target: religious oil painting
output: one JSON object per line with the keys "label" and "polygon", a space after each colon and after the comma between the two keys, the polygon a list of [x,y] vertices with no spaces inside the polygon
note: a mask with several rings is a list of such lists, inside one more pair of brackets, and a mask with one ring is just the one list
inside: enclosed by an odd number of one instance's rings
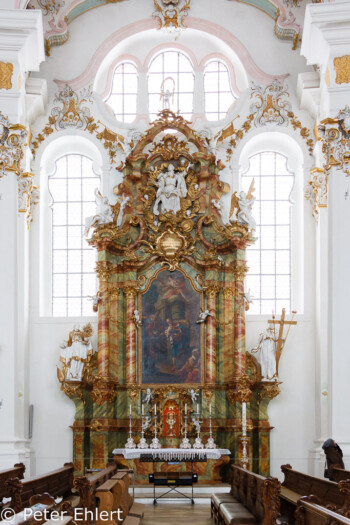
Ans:
{"label": "religious oil painting", "polygon": [[142,384],[154,383],[161,384],[201,383],[201,378],[200,324],[197,323],[199,317],[201,302],[200,294],[193,289],[189,280],[179,271],[162,271],[152,283],[149,289],[142,297]]}

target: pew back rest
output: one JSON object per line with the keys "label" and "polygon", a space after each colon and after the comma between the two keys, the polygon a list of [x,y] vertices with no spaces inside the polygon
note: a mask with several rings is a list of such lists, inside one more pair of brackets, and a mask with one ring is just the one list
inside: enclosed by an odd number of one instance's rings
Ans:
{"label": "pew back rest", "polygon": [[344,498],[339,489],[337,483],[324,479],[315,477],[293,470],[291,465],[282,465],[281,469],[284,475],[284,481],[281,485],[303,496],[316,495],[319,499],[322,505],[332,504],[338,507],[342,506],[344,502]]}
{"label": "pew back rest", "polygon": [[325,525],[329,524],[346,525],[350,525],[350,519],[340,515],[320,505],[316,496],[304,496],[298,500],[297,508],[295,514],[296,525]]}
{"label": "pew back rest", "polygon": [[33,495],[47,493],[55,498],[60,497],[65,497],[71,494],[71,489],[73,488],[74,470],[73,463],[67,463],[61,468],[42,475],[30,478],[21,482],[22,486],[21,497],[23,506],[25,507],[29,505],[29,500]]}
{"label": "pew back rest", "polygon": [[343,480],[350,480],[350,471],[345,470],[335,466],[331,466],[330,468],[332,469],[334,478],[334,481],[338,483],[339,482]]}
{"label": "pew back rest", "polygon": [[1,471],[0,472],[0,503],[3,498],[9,497],[9,489],[6,481],[12,478],[17,478],[21,480],[24,478],[25,466],[22,462],[18,464],[15,464],[13,468]]}
{"label": "pew back rest", "polygon": [[108,464],[106,468],[96,473],[85,476],[75,478],[74,482],[74,486],[78,491],[80,498],[79,506],[87,509],[92,510],[96,507],[95,494],[97,489],[102,485],[109,479],[117,472],[117,467],[115,463],[111,464]]}

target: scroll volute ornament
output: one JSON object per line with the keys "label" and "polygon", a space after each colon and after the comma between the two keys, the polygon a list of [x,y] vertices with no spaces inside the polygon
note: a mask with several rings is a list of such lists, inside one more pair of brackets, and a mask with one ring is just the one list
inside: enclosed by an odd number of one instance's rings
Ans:
{"label": "scroll volute ornament", "polygon": [[117,391],[115,390],[116,382],[108,378],[103,377],[99,376],[94,376],[92,382],[93,388],[91,394],[93,400],[99,407],[106,401],[109,405],[113,404],[117,396]]}
{"label": "scroll volute ornament", "polygon": [[322,150],[325,157],[325,170],[327,171],[334,167],[343,171],[348,177],[350,174],[350,108],[347,105],[343,110],[339,112],[337,118],[328,118],[323,120],[318,127],[318,133],[320,138],[323,143]]}
{"label": "scroll volute ornament", "polygon": [[262,501],[264,508],[264,518],[261,525],[273,525],[278,523],[277,520],[281,517],[280,508],[280,497],[279,499],[281,484],[277,478],[267,478],[264,482],[262,497]]}

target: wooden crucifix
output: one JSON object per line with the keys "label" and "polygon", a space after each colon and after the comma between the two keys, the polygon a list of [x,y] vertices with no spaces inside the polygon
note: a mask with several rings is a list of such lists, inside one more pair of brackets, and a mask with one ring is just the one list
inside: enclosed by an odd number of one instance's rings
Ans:
{"label": "wooden crucifix", "polygon": [[[278,370],[279,362],[281,355],[283,349],[286,343],[289,333],[291,325],[296,325],[298,322],[293,320],[296,313],[296,311],[292,311],[292,319],[289,321],[285,319],[286,314],[286,310],[287,309],[283,308],[280,320],[276,320],[274,313],[272,316],[272,320],[268,320],[268,323],[273,325],[274,334],[276,334],[275,329],[276,331],[276,325],[279,325],[279,329],[278,338],[275,338],[276,350],[276,373],[278,377]],[[284,339],[283,337],[284,327],[286,324],[288,327],[287,332]]]}

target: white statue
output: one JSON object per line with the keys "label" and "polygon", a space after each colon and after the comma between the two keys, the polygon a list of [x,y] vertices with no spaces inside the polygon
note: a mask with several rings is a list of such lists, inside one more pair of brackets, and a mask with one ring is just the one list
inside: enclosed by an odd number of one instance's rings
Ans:
{"label": "white statue", "polygon": [[250,293],[250,289],[249,288],[248,292],[244,292],[243,296],[248,306],[253,303],[254,295],[253,297]]}
{"label": "white statue", "polygon": [[118,197],[117,199],[117,203],[121,204],[120,205],[118,214],[116,222],[116,226],[119,227],[121,226],[124,214],[124,209],[128,203],[130,199],[130,196],[126,197],[123,195],[122,197]]}
{"label": "white statue", "polygon": [[268,381],[272,381],[277,379],[276,362],[276,342],[274,330],[272,326],[269,326],[265,332],[260,335],[260,339],[257,346],[251,350],[252,355],[253,354],[257,353],[256,357],[261,366],[261,372],[263,380]]}
{"label": "white statue", "polygon": [[199,319],[195,322],[198,323],[202,323],[206,321],[206,320],[209,316],[213,317],[213,314],[207,309],[205,310],[201,310],[200,314],[199,315]]}
{"label": "white statue", "polygon": [[146,391],[145,400],[146,404],[150,405],[153,398],[153,396],[152,392],[150,388],[147,388]]}
{"label": "white statue", "polygon": [[60,361],[62,364],[62,370],[58,369],[58,376],[60,381],[82,381],[84,368],[85,364],[89,362],[94,352],[91,344],[90,337],[92,334],[92,330],[91,325],[87,325],[82,329],[80,329],[79,325],[74,325],[73,329],[69,334],[68,341],[60,345],[61,350]]}
{"label": "white statue", "polygon": [[137,327],[142,326],[142,321],[140,317],[139,310],[135,309],[132,318],[136,326]]}
{"label": "white statue", "polygon": [[167,171],[161,173],[157,178],[156,186],[158,187],[156,195],[156,200],[153,207],[153,211],[155,215],[159,215],[159,204],[160,206],[160,212],[163,213],[171,212],[175,215],[181,208],[180,199],[186,197],[187,191],[186,183],[183,174],[180,172],[175,172],[174,165],[170,164]]}
{"label": "white statue", "polygon": [[221,217],[223,223],[227,225],[228,221],[225,211],[224,207],[220,200],[212,199],[212,203],[213,205],[218,211]]}
{"label": "white statue", "polygon": [[197,394],[194,389],[190,389],[188,392],[191,397],[191,402],[194,403],[195,403],[198,396],[198,392]]}
{"label": "white statue", "polygon": [[89,296],[87,296],[87,299],[91,301],[92,301],[93,311],[96,312],[98,311],[98,305],[101,299],[99,293],[95,294],[97,295]]}
{"label": "white statue", "polygon": [[238,202],[239,206],[239,210],[237,214],[237,222],[241,224],[247,225],[251,229],[256,229],[256,222],[252,215],[252,207],[256,199],[252,195],[252,199],[248,199],[246,194],[243,190],[239,194]]}
{"label": "white statue", "polygon": [[85,236],[87,236],[91,228],[99,225],[106,224],[113,222],[114,218],[112,209],[107,197],[103,197],[97,187],[94,192],[95,196],[96,210],[96,214],[85,219],[85,228],[84,232]]}
{"label": "white statue", "polygon": [[142,425],[142,431],[145,432],[149,426],[151,422],[151,418],[152,419],[150,416],[146,416],[143,420]]}

